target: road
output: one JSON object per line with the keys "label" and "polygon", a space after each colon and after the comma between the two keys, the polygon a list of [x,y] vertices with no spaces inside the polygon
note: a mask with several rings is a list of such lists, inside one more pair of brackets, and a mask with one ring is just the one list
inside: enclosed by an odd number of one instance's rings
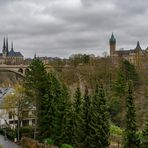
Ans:
{"label": "road", "polygon": [[1,148],[21,148],[19,146],[12,142],[7,139],[6,141],[4,138],[4,136],[0,135],[0,145],[4,146]]}

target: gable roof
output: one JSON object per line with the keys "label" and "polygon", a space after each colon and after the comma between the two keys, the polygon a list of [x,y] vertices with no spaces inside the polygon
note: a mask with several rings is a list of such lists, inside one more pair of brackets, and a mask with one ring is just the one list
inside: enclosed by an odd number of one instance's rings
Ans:
{"label": "gable roof", "polygon": [[19,52],[14,52],[14,50],[11,50],[8,54],[8,56],[15,57],[23,57],[23,55]]}

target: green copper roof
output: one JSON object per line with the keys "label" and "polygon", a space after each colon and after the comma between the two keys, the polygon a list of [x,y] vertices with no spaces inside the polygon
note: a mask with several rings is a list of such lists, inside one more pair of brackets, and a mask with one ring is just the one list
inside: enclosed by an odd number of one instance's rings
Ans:
{"label": "green copper roof", "polygon": [[116,41],[115,36],[114,38],[113,32],[110,39],[111,44],[112,43],[115,43]]}

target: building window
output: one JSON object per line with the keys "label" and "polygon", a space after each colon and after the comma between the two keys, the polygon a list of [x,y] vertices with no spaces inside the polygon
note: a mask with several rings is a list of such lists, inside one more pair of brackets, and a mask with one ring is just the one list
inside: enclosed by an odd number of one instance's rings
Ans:
{"label": "building window", "polygon": [[23,120],[22,122],[22,126],[29,126],[29,120]]}
{"label": "building window", "polygon": [[12,119],[13,117],[12,111],[10,111],[9,114],[9,119]]}

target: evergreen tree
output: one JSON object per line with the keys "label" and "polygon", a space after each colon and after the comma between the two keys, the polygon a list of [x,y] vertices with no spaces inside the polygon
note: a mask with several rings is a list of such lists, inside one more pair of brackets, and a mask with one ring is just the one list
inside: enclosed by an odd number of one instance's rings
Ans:
{"label": "evergreen tree", "polygon": [[126,86],[128,81],[131,80],[133,81],[134,88],[139,82],[139,78],[138,73],[137,73],[134,65],[130,63],[128,62],[130,61],[124,60],[121,62],[120,68],[119,66],[119,70],[117,74],[117,78],[115,82],[115,91],[120,98],[126,94]]}
{"label": "evergreen tree", "polygon": [[81,92],[79,87],[78,86],[74,95],[74,102],[73,106],[74,106],[73,118],[73,122],[74,128],[73,126],[74,130],[74,143],[75,147],[79,147],[82,143],[83,139],[82,140],[83,136],[83,127],[82,129],[83,125],[83,105]]}
{"label": "evergreen tree", "polygon": [[83,128],[84,138],[83,143],[84,147],[88,148],[89,146],[90,148],[90,142],[89,144],[90,140],[89,142],[90,131],[90,127],[91,115],[91,97],[89,95],[88,89],[86,86],[85,88],[84,101],[83,106],[83,110],[84,124]]}
{"label": "evergreen tree", "polygon": [[118,95],[121,99],[123,95],[124,97],[126,90],[126,80],[123,73],[120,71],[119,71],[117,76],[117,80],[115,82],[115,91],[117,95]]}
{"label": "evergreen tree", "polygon": [[[70,98],[68,90],[66,86],[61,84],[61,88],[59,88],[59,90],[57,98],[55,101],[53,108],[54,108],[54,112],[53,123],[52,122],[53,126],[53,130],[52,135],[55,141],[58,145],[61,145],[63,143],[67,143],[66,139],[67,140],[69,141],[69,139],[68,135],[67,135],[69,131],[67,131],[67,129],[69,125],[68,121],[70,117],[69,113],[70,113],[71,108],[69,107],[71,106],[70,102]],[[69,144],[71,144],[70,142]]]}
{"label": "evergreen tree", "polygon": [[121,70],[125,80],[128,82],[130,80],[134,81],[133,82],[133,86],[135,87],[139,82],[139,77],[137,72],[135,66],[128,61],[126,60],[122,61],[122,63],[120,69]]}
{"label": "evergreen tree", "polygon": [[47,128],[49,124],[49,120],[46,119],[48,119],[47,112],[48,109],[47,108],[46,109],[44,105],[47,100],[45,96],[46,96],[49,88],[48,81],[48,75],[45,68],[43,63],[38,59],[35,58],[31,63],[29,67],[29,70],[26,75],[24,82],[26,90],[27,95],[31,97],[32,99],[32,103],[36,108],[36,121],[34,138],[36,138],[36,133],[37,131],[40,136],[39,137],[40,139],[45,137],[49,134],[44,134],[47,133]]}
{"label": "evergreen tree", "polygon": [[64,139],[63,141],[65,141],[62,143],[66,143],[71,145],[75,145],[75,140],[76,142],[74,134],[75,132],[76,127],[75,122],[76,117],[75,119],[75,113],[73,107],[72,108],[72,104],[71,102],[67,103],[70,105],[68,106],[67,106],[65,114],[65,124],[64,128],[65,130],[62,135]]}
{"label": "evergreen tree", "polygon": [[110,136],[109,129],[109,115],[107,110],[105,94],[102,83],[101,85],[100,83],[99,88],[98,85],[96,87],[95,94],[92,101],[91,114],[90,128],[91,128],[89,135],[89,141],[90,145],[89,148],[97,148],[95,147],[103,148],[107,148],[109,145],[109,134]]}
{"label": "evergreen tree", "polygon": [[145,122],[145,126],[143,132],[142,130],[142,134],[141,147],[139,148],[148,148],[148,115]]}
{"label": "evergreen tree", "polygon": [[128,92],[127,92],[128,94],[126,98],[126,124],[125,130],[124,141],[124,147],[127,148],[138,148],[139,146],[139,142],[136,135],[137,128],[136,123],[136,117],[135,108],[133,100],[134,99],[133,96],[133,90],[132,81],[129,81],[128,86]]}

